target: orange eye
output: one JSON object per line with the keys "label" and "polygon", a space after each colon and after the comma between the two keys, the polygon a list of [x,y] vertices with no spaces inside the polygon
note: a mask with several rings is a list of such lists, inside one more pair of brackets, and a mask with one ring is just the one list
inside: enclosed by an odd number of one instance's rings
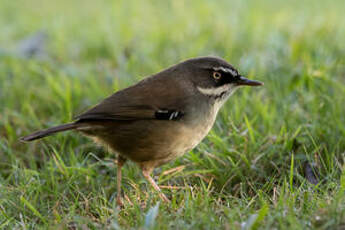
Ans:
{"label": "orange eye", "polygon": [[222,75],[220,74],[222,73],[216,71],[212,73],[214,74],[213,75],[214,79],[218,80],[219,79],[220,79]]}

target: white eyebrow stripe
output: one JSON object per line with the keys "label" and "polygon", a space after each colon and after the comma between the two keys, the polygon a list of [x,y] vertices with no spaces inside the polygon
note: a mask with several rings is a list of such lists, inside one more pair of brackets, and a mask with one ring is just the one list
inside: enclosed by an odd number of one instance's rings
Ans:
{"label": "white eyebrow stripe", "polygon": [[238,73],[234,70],[229,68],[219,67],[214,67],[216,68],[212,68],[216,71],[220,71],[227,72],[234,76],[238,76]]}

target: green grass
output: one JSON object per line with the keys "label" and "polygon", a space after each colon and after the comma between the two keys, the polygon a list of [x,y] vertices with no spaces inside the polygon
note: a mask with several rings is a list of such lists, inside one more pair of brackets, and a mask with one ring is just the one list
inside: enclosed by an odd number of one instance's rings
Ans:
{"label": "green grass", "polygon": [[[344,2],[340,0],[313,1],[253,0],[239,1],[117,1],[5,1],[0,6],[0,228],[15,229],[65,229],[74,225],[81,229],[217,229],[345,229],[345,33]],[[177,187],[163,190],[173,200],[170,205],[161,203],[158,196],[145,181],[135,164],[129,163],[124,168],[123,190],[126,196],[124,209],[116,208],[116,168],[112,154],[78,134],[69,132],[28,144],[18,143],[18,138],[35,130],[70,121],[76,115],[113,92],[183,59],[210,54],[221,56],[239,68],[242,73],[266,83],[262,88],[243,88],[235,93],[221,111],[213,129],[205,140],[194,150],[173,162],[154,171],[159,184]],[[39,31],[46,33],[45,51],[41,55],[24,59],[18,50],[19,41]],[[308,182],[304,173],[306,161],[312,166],[318,175],[319,182],[316,186]]]}

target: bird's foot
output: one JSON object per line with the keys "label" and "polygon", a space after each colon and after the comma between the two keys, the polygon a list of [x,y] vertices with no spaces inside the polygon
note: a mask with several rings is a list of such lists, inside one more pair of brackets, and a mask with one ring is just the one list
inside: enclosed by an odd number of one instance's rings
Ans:
{"label": "bird's foot", "polygon": [[120,207],[124,207],[124,205],[123,201],[121,197],[117,197],[116,202],[116,204]]}
{"label": "bird's foot", "polygon": [[170,203],[171,202],[165,195],[165,194],[160,191],[159,190],[159,195],[162,200],[166,203]]}

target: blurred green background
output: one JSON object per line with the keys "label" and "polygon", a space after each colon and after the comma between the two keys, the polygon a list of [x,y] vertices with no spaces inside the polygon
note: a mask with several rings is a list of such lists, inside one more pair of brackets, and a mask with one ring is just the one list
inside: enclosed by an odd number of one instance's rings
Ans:
{"label": "blurred green background", "polygon": [[[344,170],[345,136],[345,4],[344,0],[306,1],[261,0],[213,1],[133,1],[76,1],[0,0],[0,228],[20,228],[35,229],[79,227],[85,229],[125,229],[129,228],[156,229],[273,229],[303,229],[307,228],[342,229],[345,225],[345,174]],[[35,130],[70,121],[75,116],[108,95],[166,67],[188,58],[213,54],[222,57],[239,69],[242,74],[266,82],[263,88],[240,89],[222,109],[211,133],[197,148],[183,157],[154,171],[159,184],[174,186],[173,190],[163,189],[172,200],[172,205],[158,204],[159,198],[149,187],[134,164],[128,164],[124,169],[125,208],[121,209],[115,206],[116,186],[116,169],[112,154],[77,134],[65,133],[29,144],[18,143],[18,138]]]}

